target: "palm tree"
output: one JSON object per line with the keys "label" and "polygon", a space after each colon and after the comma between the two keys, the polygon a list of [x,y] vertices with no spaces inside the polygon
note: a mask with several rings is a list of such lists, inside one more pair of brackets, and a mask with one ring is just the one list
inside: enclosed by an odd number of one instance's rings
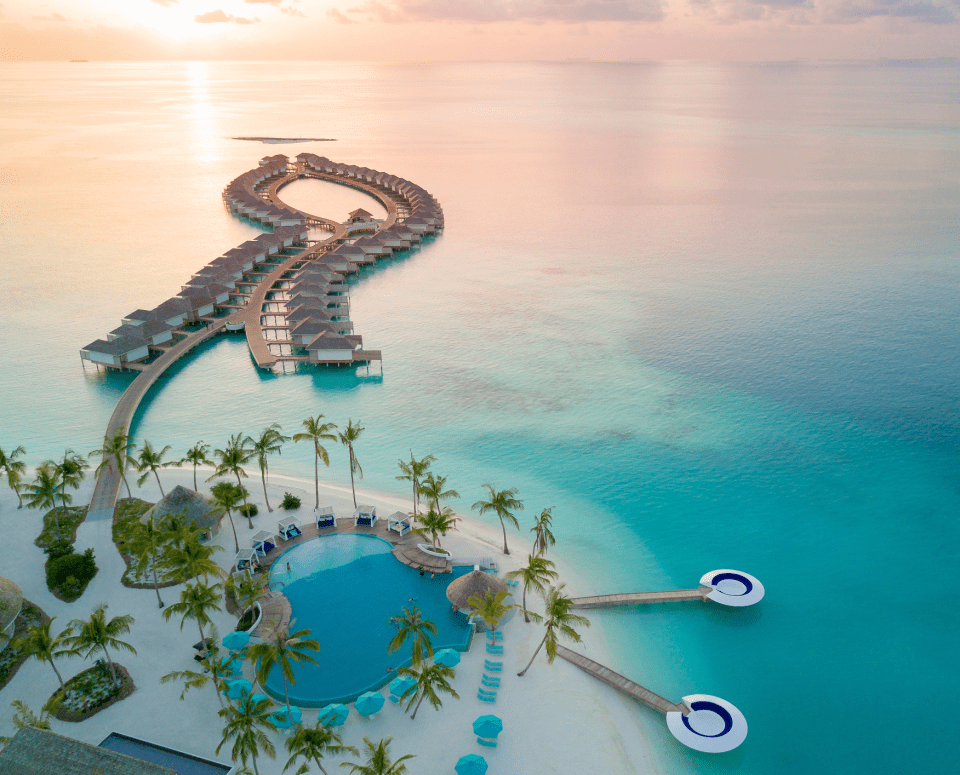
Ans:
{"label": "palm tree", "polygon": [[23,654],[28,657],[34,657],[40,661],[49,663],[56,674],[62,690],[64,687],[64,681],[54,661],[57,657],[73,653],[65,640],[70,634],[69,628],[55,637],[51,632],[51,626],[56,616],[44,623],[30,627],[24,634],[15,640],[13,645]]}
{"label": "palm tree", "polygon": [[[184,700],[186,693],[192,688],[201,688],[209,683],[214,687],[221,709],[224,705],[222,697],[226,683],[226,678],[232,670],[227,660],[219,658],[215,649],[206,650],[206,655],[199,662],[204,672],[198,672],[190,670],[172,672],[162,676],[160,682],[164,684],[174,681],[184,681],[184,688],[179,700]],[[215,643],[219,640],[215,630],[211,628],[211,637]]]}
{"label": "palm tree", "polygon": [[231,576],[226,583],[228,591],[232,593],[240,609],[241,617],[267,594],[269,583],[269,576],[265,574],[252,575],[245,573],[241,573],[238,582],[235,576]]}
{"label": "palm tree", "polygon": [[353,445],[359,438],[364,429],[359,423],[355,427],[350,419],[346,429],[338,434],[339,439],[342,444],[348,448],[351,480],[351,486],[353,494],[353,500],[355,508],[357,507],[354,480],[354,474],[358,473],[360,478],[363,478],[363,473],[359,463],[356,457]]}
{"label": "palm tree", "polygon": [[241,477],[247,478],[247,474],[242,466],[249,462],[253,454],[246,446],[241,434],[234,434],[230,439],[224,449],[216,449],[213,454],[220,460],[213,475],[208,480],[227,475],[234,475],[237,479],[237,485],[243,493],[244,507],[248,520],[248,528],[253,530],[252,518],[246,496],[247,490],[242,486]]}
{"label": "palm tree", "polygon": [[488,588],[483,595],[475,594],[470,596],[466,602],[476,609],[476,614],[482,618],[491,632],[495,632],[497,624],[508,611],[519,606],[515,604],[504,604],[504,599],[508,596],[508,592],[501,590],[494,595]]}
{"label": "palm tree", "polygon": [[0,470],[6,473],[9,486],[18,496],[18,509],[22,508],[22,499],[20,495],[20,483],[25,472],[26,468],[26,462],[16,459],[27,452],[23,446],[19,446],[9,453],[5,453],[0,447]]}
{"label": "palm tree", "polygon": [[235,540],[235,552],[239,552],[239,546],[238,539],[234,522],[232,518],[232,510],[236,508],[245,499],[244,492],[245,488],[239,487],[230,482],[218,482],[210,490],[218,511],[227,515],[230,522]]}
{"label": "palm tree", "polygon": [[168,534],[152,515],[146,522],[135,521],[132,525],[131,534],[128,539],[127,546],[131,554],[137,561],[136,569],[138,576],[142,577],[149,570],[153,577],[159,608],[163,608],[164,604],[159,592],[159,585],[158,570],[162,567],[166,550]]}
{"label": "palm tree", "polygon": [[340,767],[350,767],[350,774],[356,773],[360,775],[402,775],[407,772],[407,765],[403,762],[416,757],[409,754],[401,757],[395,761],[391,761],[389,754],[389,746],[393,740],[393,737],[382,738],[376,746],[370,741],[368,737],[364,736],[363,740],[367,757],[366,764],[346,762],[341,763]]}
{"label": "palm tree", "polygon": [[401,475],[394,477],[398,480],[410,481],[412,483],[413,493],[414,516],[417,516],[418,512],[420,479],[425,475],[428,470],[431,463],[437,461],[433,455],[427,455],[419,461],[415,459],[411,449],[410,454],[410,461],[405,461],[398,458],[398,465],[402,473]]}
{"label": "palm tree", "polygon": [[314,639],[309,638],[311,633],[308,628],[292,633],[281,630],[276,631],[270,640],[252,645],[248,649],[248,657],[257,667],[257,678],[261,686],[265,687],[266,681],[273,667],[279,666],[284,683],[287,717],[291,718],[291,710],[289,696],[289,684],[294,684],[293,663],[301,664],[307,662],[317,665],[317,661],[307,653],[308,651],[319,652],[320,644]]}
{"label": "palm tree", "polygon": [[479,509],[480,515],[492,510],[500,519],[503,531],[504,545],[504,554],[509,555],[505,525],[505,520],[510,521],[515,527],[519,527],[517,519],[510,509],[523,510],[523,503],[515,497],[518,492],[517,488],[512,488],[501,491],[495,490],[491,484],[482,485],[488,492],[489,498],[486,502],[482,500],[475,503],[472,508]]}
{"label": "palm tree", "polygon": [[402,608],[403,614],[392,618],[391,622],[397,626],[398,632],[388,645],[388,653],[393,653],[403,646],[409,637],[412,641],[412,663],[417,666],[427,657],[433,657],[433,649],[430,636],[437,634],[437,626],[432,622],[422,618],[422,611],[414,604],[409,608]]}
{"label": "palm tree", "polygon": [[542,617],[531,612],[531,616],[536,622],[545,621],[546,631],[542,640],[527,666],[516,675],[522,676],[527,672],[542,647],[546,644],[548,659],[548,664],[552,664],[556,656],[557,640],[558,633],[576,642],[580,642],[581,638],[574,628],[574,625],[589,626],[589,620],[584,617],[571,613],[571,599],[565,596],[562,591],[565,585],[561,584],[556,587],[551,587],[545,598],[545,615]]}
{"label": "palm tree", "polygon": [[244,444],[248,444],[251,452],[257,459],[261,472],[263,489],[268,512],[274,511],[269,503],[266,488],[266,479],[268,468],[268,455],[275,453],[280,454],[282,444],[291,438],[280,434],[281,425],[274,423],[262,431],[259,438],[246,437]]}
{"label": "palm tree", "polygon": [[443,490],[446,485],[447,477],[435,476],[432,472],[428,472],[419,487],[419,493],[427,499],[435,511],[441,512],[440,501],[459,497],[459,493],[455,490]]}
{"label": "palm tree", "polygon": [[198,490],[196,474],[197,467],[200,465],[213,465],[213,461],[207,457],[210,447],[201,440],[188,450],[184,458],[180,461],[181,465],[185,463],[190,463],[193,468],[193,473],[194,491]]}
{"label": "palm tree", "polygon": [[155,450],[146,439],[139,451],[136,461],[137,470],[143,474],[137,480],[138,488],[142,486],[152,472],[155,476],[162,498],[165,495],[159,478],[158,471],[163,468],[176,467],[181,465],[181,461],[172,461],[164,462],[163,458],[172,448],[169,444],[160,450]]}
{"label": "palm tree", "polygon": [[537,519],[534,526],[530,531],[535,533],[535,538],[532,550],[533,555],[546,554],[548,547],[555,545],[556,541],[551,529],[552,521],[552,507],[543,510]]}
{"label": "palm tree", "polygon": [[525,622],[530,623],[525,600],[528,588],[543,594],[545,593],[545,584],[558,578],[558,575],[554,569],[554,563],[539,555],[530,554],[527,566],[507,573],[506,577],[510,579],[517,578],[523,580],[522,606]]}
{"label": "palm tree", "polygon": [[455,676],[455,671],[451,667],[441,664],[429,664],[423,663],[419,665],[419,670],[405,667],[399,669],[398,673],[416,678],[417,682],[416,689],[411,695],[405,710],[409,711],[412,706],[416,705],[410,719],[414,719],[424,699],[428,700],[435,709],[441,708],[442,702],[437,692],[447,694],[459,700],[459,696],[449,683]]}
{"label": "palm tree", "polygon": [[336,441],[337,437],[329,432],[337,427],[333,423],[322,423],[323,414],[318,414],[317,418],[309,417],[301,423],[306,431],[294,434],[293,442],[308,441],[313,443],[315,454],[315,479],[316,501],[315,508],[319,508],[319,484],[318,463],[321,458],[329,468],[329,456],[327,450],[321,445],[320,441]]}
{"label": "palm tree", "polygon": [[[166,558],[166,564],[173,578],[178,581],[186,581],[202,576],[205,583],[211,575],[219,579],[223,573],[219,565],[211,559],[212,555],[219,551],[224,549],[216,544],[203,545],[195,535],[191,535],[181,547],[171,543]],[[168,529],[167,536],[171,535]]]}
{"label": "palm tree", "polygon": [[182,632],[185,622],[189,619],[196,620],[200,634],[200,643],[206,642],[203,630],[204,625],[213,624],[209,614],[214,611],[222,611],[219,602],[219,594],[222,587],[219,583],[212,585],[207,585],[200,582],[192,583],[187,583],[180,594],[180,600],[163,611],[164,619],[169,620],[175,615],[181,615],[181,621],[180,628]]}
{"label": "palm tree", "polygon": [[300,726],[293,735],[286,740],[286,749],[291,755],[284,768],[283,772],[295,765],[298,759],[305,759],[304,763],[297,769],[295,775],[303,775],[309,772],[310,768],[308,762],[312,761],[324,775],[328,775],[321,762],[324,754],[341,755],[348,752],[355,756],[359,755],[358,749],[352,746],[343,746],[341,735],[318,720],[313,728]]}
{"label": "palm tree", "polygon": [[225,744],[233,738],[233,745],[231,753],[233,761],[240,760],[245,767],[249,756],[253,762],[254,772],[258,775],[257,757],[262,752],[275,759],[276,753],[275,747],[264,731],[275,731],[275,727],[270,718],[273,708],[272,703],[261,695],[256,700],[252,694],[245,694],[238,702],[237,706],[227,705],[218,712],[226,721],[222,739],[216,750],[217,755]]}
{"label": "palm tree", "polygon": [[88,620],[76,619],[70,622],[71,634],[63,639],[75,653],[81,653],[86,658],[98,651],[102,651],[107,659],[114,687],[118,686],[118,675],[107,647],[125,650],[136,655],[136,649],[130,644],[120,640],[118,636],[128,633],[135,620],[131,615],[116,616],[107,621],[106,616],[107,603],[101,603],[96,607]]}
{"label": "palm tree", "polygon": [[89,466],[84,457],[70,449],[66,449],[63,458],[60,462],[48,461],[48,465],[51,467],[60,483],[60,497],[63,504],[63,513],[66,517],[67,509],[67,501],[66,488],[78,489],[85,478],[85,473]]}
{"label": "palm tree", "polygon": [[[60,702],[52,698],[42,706],[40,716],[36,715],[24,701],[17,699],[10,702],[15,711],[12,721],[14,728],[18,730],[29,727],[38,729],[51,730],[49,719],[55,711]],[[13,738],[0,737],[0,750]]]}
{"label": "palm tree", "polygon": [[119,428],[112,437],[105,435],[103,443],[101,448],[90,453],[91,456],[99,454],[104,458],[95,470],[95,475],[99,477],[104,470],[112,471],[115,465],[119,472],[128,493],[128,498],[132,498],[130,487],[125,476],[125,468],[128,464],[135,467],[138,463],[130,454],[130,450],[135,448],[133,438],[126,433],[126,428]]}
{"label": "palm tree", "polygon": [[53,514],[57,539],[61,538],[58,516],[56,510],[56,500],[59,495],[65,504],[72,501],[72,496],[58,492],[59,486],[55,471],[48,462],[39,466],[36,470],[36,475],[34,481],[27,485],[27,506],[32,509],[36,508],[49,510]]}
{"label": "palm tree", "polygon": [[420,527],[414,530],[419,534],[431,537],[433,548],[437,549],[439,546],[438,536],[445,536],[448,531],[456,529],[455,524],[457,519],[452,509],[446,507],[439,513],[432,508],[420,519]]}

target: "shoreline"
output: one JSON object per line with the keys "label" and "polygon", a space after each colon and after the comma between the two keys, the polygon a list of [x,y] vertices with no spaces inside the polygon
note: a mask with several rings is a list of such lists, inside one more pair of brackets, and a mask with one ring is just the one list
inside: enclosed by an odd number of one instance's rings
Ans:
{"label": "shoreline", "polygon": [[[362,737],[393,736],[392,755],[417,754],[410,764],[411,774],[450,771],[459,755],[482,752],[494,772],[591,772],[659,774],[660,770],[641,721],[647,710],[558,658],[549,666],[542,651],[524,679],[514,676],[527,663],[541,640],[543,629],[516,616],[505,624],[504,678],[495,706],[476,699],[484,655],[477,639],[458,667],[454,686],[461,699],[445,698],[441,710],[423,709],[414,722],[390,703],[373,719],[361,720],[353,713],[342,731],[345,744],[360,745]],[[109,602],[108,615],[132,614],[136,620],[128,639],[139,653],[120,657],[139,689],[128,698],[79,725],[52,720],[53,731],[96,745],[113,730],[218,761],[229,762],[228,747],[216,756],[221,730],[217,702],[210,688],[192,689],[181,703],[181,684],[160,685],[159,675],[193,666],[190,645],[196,640],[195,623],[162,620],[153,590],[128,589],[119,583],[125,565],[112,543],[112,520],[85,521],[77,531],[77,552],[93,546],[100,570],[82,597],[73,604],[60,602],[45,588],[42,552],[31,543],[39,532],[40,513],[16,509],[16,495],[7,488],[0,491],[0,520],[14,544],[24,548],[4,563],[3,575],[20,585],[25,597],[56,619],[55,633],[71,619],[86,617],[99,601]],[[458,527],[441,541],[454,556],[488,556],[499,562],[501,575],[520,566],[529,550],[522,533],[507,531],[513,554],[504,556],[499,523],[492,526],[458,513]],[[276,507],[287,490],[301,498],[301,508],[290,512],[305,521],[313,517],[314,481],[279,471],[271,472],[266,488],[275,512],[267,512],[258,472],[253,471],[245,484],[259,510],[251,532],[244,518],[235,518],[240,542],[260,529],[271,529],[287,513]],[[57,683],[50,666],[29,659],[0,695],[0,734],[13,735],[10,703],[19,697],[36,711]],[[584,642],[565,645],[615,669],[609,639],[597,624],[580,632]],[[473,718],[491,712],[505,720],[497,749],[480,749],[470,731]],[[357,499],[384,509],[382,516],[411,509],[410,497],[358,488]],[[339,516],[353,514],[351,488],[320,481],[320,506],[332,505]],[[583,588],[581,571],[561,552],[548,554],[569,589]],[[226,548],[215,556],[221,566],[229,569],[234,554],[232,532],[226,522],[212,541]],[[163,470],[160,477],[166,492],[177,484],[193,488],[193,468]],[[273,735],[279,758],[257,760],[263,775],[279,775],[285,763],[281,735]],[[148,480],[142,488],[131,487],[134,496],[154,502],[161,497],[155,480]],[[57,662],[65,677],[79,673],[89,663],[72,657]],[[221,637],[232,628],[236,618],[223,613],[212,616]],[[94,484],[90,476],[73,498],[75,503],[88,503]],[[197,467],[199,491],[208,495],[211,483],[203,482],[213,469]],[[166,604],[177,598],[180,585],[160,590]],[[320,635],[321,644],[341,647],[332,632]],[[303,708],[304,724],[314,723],[318,710]],[[529,595],[528,608],[542,610],[538,596]],[[325,767],[334,766],[350,756],[325,759]],[[440,750],[435,743],[439,738],[456,747]],[[158,715],[167,722],[161,727],[154,722]]]}

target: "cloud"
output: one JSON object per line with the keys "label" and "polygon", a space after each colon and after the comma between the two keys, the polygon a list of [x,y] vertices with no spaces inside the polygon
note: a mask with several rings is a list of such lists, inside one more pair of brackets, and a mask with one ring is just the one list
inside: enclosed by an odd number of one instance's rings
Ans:
{"label": "cloud", "polygon": [[355,20],[351,19],[339,10],[331,7],[327,10],[326,14],[327,18],[335,22],[343,24],[357,24]]}
{"label": "cloud", "polygon": [[65,17],[58,13],[52,13],[46,16],[33,16],[32,18],[35,20],[42,21],[65,22],[68,20]]}
{"label": "cloud", "polygon": [[163,7],[170,7],[179,3],[179,0],[150,0],[154,3]]}
{"label": "cloud", "polygon": [[194,18],[195,22],[202,23],[222,23],[251,24],[260,22],[260,18],[255,18],[251,19],[243,17],[237,17],[226,13],[220,9],[197,15]]}
{"label": "cloud", "polygon": [[278,9],[282,12],[281,13],[286,15],[305,18],[305,14],[301,11],[290,6],[282,6]]}
{"label": "cloud", "polygon": [[262,4],[275,5],[279,6],[283,0],[244,0],[245,3],[250,4]]}
{"label": "cloud", "polygon": [[960,1],[952,0],[845,0],[831,9],[826,20],[841,23],[854,23],[867,19],[878,17],[900,18],[930,24],[950,24],[957,23],[960,12]]}
{"label": "cloud", "polygon": [[[556,21],[568,23],[660,21],[664,16],[664,0],[387,0],[366,0],[346,12],[364,14],[377,21],[390,23],[448,21],[482,23],[521,21],[537,23]],[[338,9],[329,9],[328,17],[337,18],[330,12]]]}

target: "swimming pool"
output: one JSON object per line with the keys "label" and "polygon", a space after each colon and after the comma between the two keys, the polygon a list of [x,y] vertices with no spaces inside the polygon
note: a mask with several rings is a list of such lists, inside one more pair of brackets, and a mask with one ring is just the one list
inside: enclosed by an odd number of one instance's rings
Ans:
{"label": "swimming pool", "polygon": [[[434,579],[399,563],[393,556],[390,543],[374,536],[355,534],[336,534],[301,543],[282,554],[272,566],[271,581],[284,583],[282,589],[292,604],[292,630],[309,629],[321,648],[314,656],[319,665],[294,665],[295,685],[289,687],[292,704],[316,708],[332,702],[351,702],[364,692],[379,688],[394,677],[393,670],[409,663],[410,642],[393,654],[387,655],[387,646],[397,629],[387,620],[411,605],[410,598],[439,630],[432,640],[435,649],[446,648],[467,649],[471,631],[464,618],[452,610],[444,592],[450,582],[472,568],[455,568],[453,574],[440,574]],[[283,679],[278,668],[272,670],[265,689],[278,700],[284,697]]]}
{"label": "swimming pool", "polygon": [[232,770],[232,766],[209,760],[115,732],[113,732],[98,745],[100,747],[144,761],[170,768],[180,775],[224,775]]}

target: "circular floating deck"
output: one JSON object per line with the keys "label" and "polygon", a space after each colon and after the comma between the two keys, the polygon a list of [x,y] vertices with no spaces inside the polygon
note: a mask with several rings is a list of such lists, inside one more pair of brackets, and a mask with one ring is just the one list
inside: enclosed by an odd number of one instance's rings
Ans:
{"label": "circular floating deck", "polygon": [[759,580],[748,574],[740,571],[728,569],[721,569],[709,572],[700,578],[700,584],[712,588],[713,591],[707,594],[707,598],[724,605],[738,607],[748,606],[760,601],[765,593],[764,587]]}
{"label": "circular floating deck", "polygon": [[686,716],[678,711],[667,712],[666,717],[668,728],[675,738],[685,745],[693,749],[710,753],[719,753],[732,750],[740,745],[746,738],[748,729],[746,721],[742,713],[730,703],[720,698],[708,695],[697,694],[683,697],[683,700],[692,711]]}

